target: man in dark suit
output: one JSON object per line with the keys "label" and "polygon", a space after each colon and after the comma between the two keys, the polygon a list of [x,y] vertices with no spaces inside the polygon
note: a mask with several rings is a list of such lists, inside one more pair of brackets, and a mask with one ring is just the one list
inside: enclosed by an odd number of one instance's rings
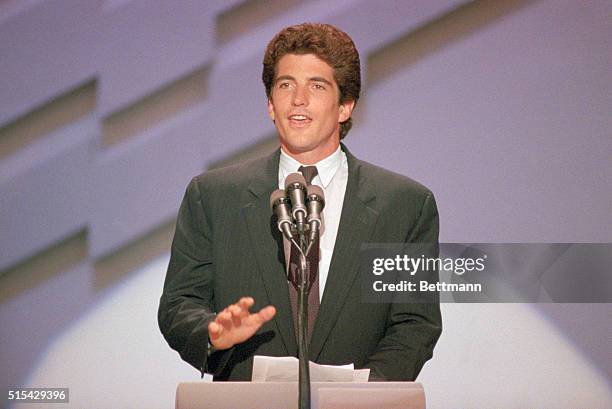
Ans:
{"label": "man in dark suit", "polygon": [[440,305],[433,303],[363,303],[358,272],[361,243],[438,243],[438,213],[432,193],[419,183],[356,159],[340,141],[350,129],[352,112],[360,91],[359,56],[350,37],[333,26],[321,24],[303,24],[283,29],[268,45],[264,59],[263,79],[268,97],[268,112],[278,131],[281,148],[265,158],[228,168],[211,171],[194,178],[189,185],[179,212],[169,267],[159,308],[159,326],[171,347],[177,350],[183,359],[203,372],[213,373],[215,380],[250,380],[253,355],[296,356],[297,350],[283,242],[269,207],[270,194],[281,185],[286,175],[304,166],[317,166],[313,182],[325,190],[324,228],[321,237],[316,304],[318,310],[309,346],[310,360],[324,364],[355,364],[355,368],[371,368],[370,380],[414,380],[425,362],[430,359],[441,330]]}

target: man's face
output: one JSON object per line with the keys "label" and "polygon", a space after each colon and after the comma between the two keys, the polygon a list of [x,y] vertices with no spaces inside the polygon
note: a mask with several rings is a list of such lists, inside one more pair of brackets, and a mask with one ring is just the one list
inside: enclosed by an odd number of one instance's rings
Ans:
{"label": "man's face", "polygon": [[339,144],[339,123],[349,119],[354,105],[352,100],[339,105],[339,89],[334,77],[333,68],[313,54],[298,55],[294,54],[287,54],[278,61],[270,98],[268,102],[268,112],[278,131],[281,145],[286,152],[304,164],[312,164],[328,156],[336,150]]}

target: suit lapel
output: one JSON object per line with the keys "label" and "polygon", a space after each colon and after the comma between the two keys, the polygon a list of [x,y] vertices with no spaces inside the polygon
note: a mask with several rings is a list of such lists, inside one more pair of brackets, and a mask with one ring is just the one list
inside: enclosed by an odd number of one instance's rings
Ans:
{"label": "suit lapel", "polygon": [[256,260],[270,303],[275,306],[277,311],[274,321],[286,349],[287,355],[296,355],[297,349],[293,326],[287,281],[283,267],[283,263],[279,263],[279,244],[282,251],[282,236],[272,221],[272,215],[269,205],[270,194],[278,187],[278,167],[280,150],[278,150],[267,158],[261,160],[266,164],[262,174],[254,174],[250,183],[241,200],[243,214],[245,219],[250,240],[256,256]]}
{"label": "suit lapel", "polygon": [[378,212],[367,205],[376,198],[367,180],[361,172],[360,162],[342,145],[347,157],[349,174],[338,232],[324,293],[313,331],[309,354],[312,361],[317,359],[334,325],[345,302],[350,288],[358,273],[360,261],[358,255],[362,243],[369,241],[378,217]]}

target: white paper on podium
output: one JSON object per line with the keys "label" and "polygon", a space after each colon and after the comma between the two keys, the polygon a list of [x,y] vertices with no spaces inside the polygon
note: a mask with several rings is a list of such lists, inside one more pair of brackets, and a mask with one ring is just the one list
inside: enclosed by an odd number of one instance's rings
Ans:
{"label": "white paper on podium", "polygon": [[[296,357],[277,357],[259,356],[255,355],[253,363],[252,382],[265,382],[298,381],[299,361]],[[365,369],[355,370],[353,364],[339,366],[329,365],[320,365],[309,361],[310,369],[310,378],[311,382],[368,382],[370,369]]]}

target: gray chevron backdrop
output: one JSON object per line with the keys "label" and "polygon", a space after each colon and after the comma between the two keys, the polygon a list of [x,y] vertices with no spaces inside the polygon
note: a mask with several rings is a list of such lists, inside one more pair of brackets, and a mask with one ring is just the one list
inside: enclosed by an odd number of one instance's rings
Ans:
{"label": "gray chevron backdrop", "polygon": [[[12,387],[70,387],[70,408],[171,408],[177,382],[199,379],[198,374],[168,348],[157,329],[156,313],[178,206],[189,179],[204,170],[253,157],[276,147],[275,130],[266,113],[266,98],[260,78],[264,46],[281,27],[306,21],[330,22],[352,35],[362,56],[364,88],[346,144],[356,156],[417,179],[435,191],[440,211],[442,242],[610,242],[612,238],[612,89],[612,4],[608,1],[318,0],[178,0],[2,0],[0,6],[0,392]],[[418,379],[425,384],[429,408],[612,407],[612,363],[609,304],[443,304],[445,330],[433,357]],[[3,394],[0,407],[12,407]]]}

